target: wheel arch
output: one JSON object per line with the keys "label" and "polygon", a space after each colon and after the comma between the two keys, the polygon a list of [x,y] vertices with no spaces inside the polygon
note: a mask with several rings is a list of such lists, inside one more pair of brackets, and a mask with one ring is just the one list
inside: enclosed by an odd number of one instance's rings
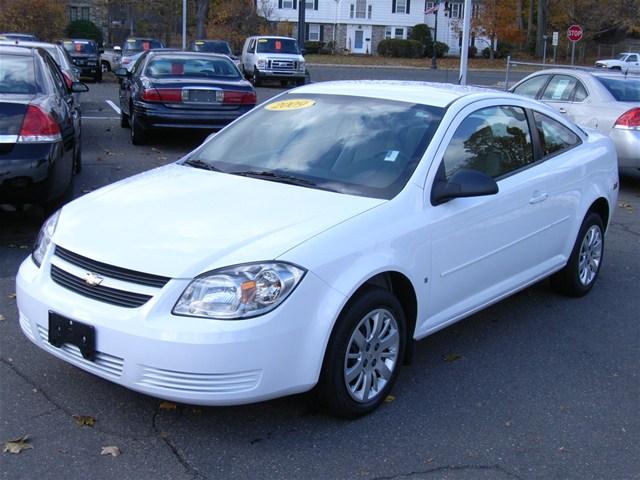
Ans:
{"label": "wheel arch", "polygon": [[585,215],[585,216],[592,212],[596,213],[601,217],[605,231],[605,233],[608,228],[610,217],[610,206],[608,200],[604,197],[600,197],[592,202]]}

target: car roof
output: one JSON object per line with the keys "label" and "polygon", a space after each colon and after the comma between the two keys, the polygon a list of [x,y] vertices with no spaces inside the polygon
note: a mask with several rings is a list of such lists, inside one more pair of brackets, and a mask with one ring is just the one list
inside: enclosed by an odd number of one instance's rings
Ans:
{"label": "car roof", "polygon": [[53,46],[54,47],[59,48],[58,44],[48,42],[32,41],[20,40],[14,39],[10,39],[4,40],[0,39],[0,44],[5,45],[12,45],[24,47],[39,48],[44,48]]}
{"label": "car roof", "polygon": [[554,68],[546,69],[531,73],[527,78],[532,75],[555,74],[567,74],[579,77],[598,77],[602,78],[604,77],[621,79],[628,78],[639,78],[634,74],[626,74],[622,72],[588,67],[582,68]]}
{"label": "car roof", "polygon": [[59,40],[62,42],[69,42],[69,41],[73,42],[77,41],[84,42],[91,42],[96,43],[96,41],[92,39],[80,38],[66,38]]}
{"label": "car roof", "polygon": [[249,38],[255,38],[274,39],[282,39],[295,40],[295,39],[291,37],[282,36],[278,36],[260,35],[256,35]]}
{"label": "car roof", "polygon": [[32,56],[33,54],[34,47],[23,46],[19,45],[8,44],[0,45],[0,53],[17,55]]}
{"label": "car roof", "polygon": [[182,56],[189,57],[210,57],[223,58],[228,59],[227,55],[208,52],[203,52],[185,51],[178,49],[170,49],[154,49],[148,50],[148,54],[155,56],[166,54],[174,54],[178,53]]}
{"label": "car roof", "polygon": [[381,80],[361,80],[357,81],[337,81],[313,83],[295,89],[293,93],[328,94],[333,94],[384,99],[416,103],[445,108],[453,102],[463,97],[472,96],[483,98],[504,98],[513,94],[488,88],[450,84],[426,82]]}

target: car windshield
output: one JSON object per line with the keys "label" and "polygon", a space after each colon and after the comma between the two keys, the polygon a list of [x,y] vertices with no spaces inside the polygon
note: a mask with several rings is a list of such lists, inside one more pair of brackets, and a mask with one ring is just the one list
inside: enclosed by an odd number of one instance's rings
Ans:
{"label": "car windshield", "polygon": [[258,108],[218,134],[193,153],[186,163],[198,168],[205,168],[235,174],[349,194],[388,199],[400,192],[419,163],[443,116],[444,109],[425,105],[360,97],[337,95],[288,94]]}
{"label": "car windshield", "polygon": [[622,78],[597,77],[598,79],[612,95],[617,101],[626,102],[640,102],[640,78],[630,78],[632,77]]}
{"label": "car windshield", "polygon": [[622,54],[618,54],[618,57],[617,55],[616,60],[618,60],[622,61],[626,58],[627,54],[625,53],[620,53]]}
{"label": "car windshield", "polygon": [[31,56],[5,55],[0,55],[0,94],[35,94],[38,90],[35,79],[33,58]]}
{"label": "car windshield", "polygon": [[211,58],[186,58],[183,56],[164,56],[151,58],[145,69],[145,75],[153,78],[176,77],[219,77],[239,79],[240,75],[237,69],[230,60],[225,57]]}
{"label": "car windshield", "polygon": [[64,41],[63,44],[64,48],[71,54],[95,54],[97,50],[95,43],[87,41]]}
{"label": "car windshield", "polygon": [[257,42],[257,53],[269,53],[292,54],[299,54],[298,46],[296,41],[291,39],[273,38],[259,38]]}
{"label": "car windshield", "polygon": [[162,42],[155,40],[142,40],[127,40],[125,44],[124,51],[124,55],[131,55],[138,52],[148,51],[148,50],[160,48],[164,48],[164,44]]}
{"label": "car windshield", "polygon": [[231,55],[232,53],[229,46],[227,42],[221,41],[195,41],[194,44],[194,51],[205,52],[223,54],[227,55]]}

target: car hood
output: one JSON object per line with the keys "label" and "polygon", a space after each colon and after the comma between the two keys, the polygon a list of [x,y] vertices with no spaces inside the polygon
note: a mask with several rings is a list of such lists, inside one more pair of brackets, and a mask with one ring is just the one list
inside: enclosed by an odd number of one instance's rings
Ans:
{"label": "car hood", "polygon": [[597,60],[596,63],[605,64],[616,64],[623,63],[619,60],[615,59],[607,59],[603,60]]}
{"label": "car hood", "polygon": [[129,269],[175,278],[190,278],[215,268],[246,262],[274,259],[308,239],[348,219],[385,202],[385,200],[360,197],[203,170],[175,164],[138,175],[91,193],[63,207],[53,239],[55,244],[94,260]]}

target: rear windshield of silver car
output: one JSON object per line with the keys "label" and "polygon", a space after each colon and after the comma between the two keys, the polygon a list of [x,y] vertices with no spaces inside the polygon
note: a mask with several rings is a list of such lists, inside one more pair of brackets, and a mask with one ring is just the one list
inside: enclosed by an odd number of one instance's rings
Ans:
{"label": "rear windshield of silver car", "polygon": [[633,78],[629,77],[625,78],[597,77],[598,79],[613,96],[617,101],[626,102],[640,102],[640,78]]}
{"label": "rear windshield of silver car", "polygon": [[195,58],[191,57],[188,58],[178,55],[166,56],[154,57],[146,64],[145,75],[154,78],[177,77],[222,77],[228,79],[240,79],[240,74],[235,66],[229,59],[222,57],[215,58],[199,57]]}
{"label": "rear windshield of silver car", "polygon": [[420,161],[444,114],[443,108],[411,103],[342,95],[288,94],[256,108],[252,112],[219,133],[192,154],[185,163],[193,166],[222,172],[349,194],[378,198],[390,199],[402,190]]}
{"label": "rear windshield of silver car", "polygon": [[34,64],[34,58],[30,55],[0,55],[0,94],[33,94],[39,91],[35,81]]}
{"label": "rear windshield of silver car", "polygon": [[124,48],[124,55],[131,55],[138,52],[147,51],[153,49],[164,48],[164,44],[162,42],[155,40],[126,40]]}
{"label": "rear windshield of silver car", "polygon": [[231,50],[227,42],[221,41],[196,41],[193,47],[194,51],[203,52],[223,54],[228,55],[232,54]]}

